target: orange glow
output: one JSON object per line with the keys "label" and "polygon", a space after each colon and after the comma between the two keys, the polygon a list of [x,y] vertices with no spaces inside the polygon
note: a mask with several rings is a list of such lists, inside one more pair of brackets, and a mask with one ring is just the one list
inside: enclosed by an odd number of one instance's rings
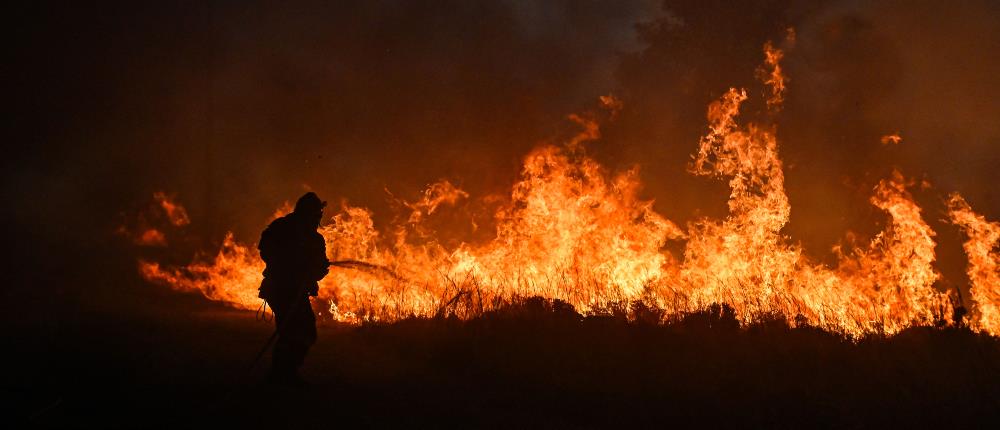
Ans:
{"label": "orange glow", "polygon": [[154,228],[149,228],[141,233],[140,235],[135,238],[135,243],[144,246],[166,246],[167,244],[165,236],[162,232]]}
{"label": "orange glow", "polygon": [[167,218],[172,225],[178,227],[190,224],[190,220],[184,207],[176,203],[173,199],[162,192],[154,193],[154,200],[162,209]]}
{"label": "orange glow", "polygon": [[[424,224],[431,215],[471,196],[446,180],[431,184],[416,202],[402,202],[407,214],[384,234],[375,229],[370,210],[343,204],[319,230],[326,239],[329,260],[359,260],[379,267],[379,271],[336,266],[320,284],[319,294],[335,320],[351,322],[446,314],[469,317],[515,297],[537,296],[565,300],[584,313],[641,301],[677,316],[718,303],[731,305],[744,323],[779,315],[794,325],[805,323],[854,336],[875,332],[895,333],[909,326],[946,323],[953,310],[946,294],[933,287],[940,276],[935,269],[935,236],[908,190],[913,185],[899,171],[879,182],[869,201],[887,214],[889,223],[866,246],[838,250],[839,262],[832,268],[808,258],[800,246],[781,233],[791,213],[774,125],[740,124],[737,119],[748,92],[733,88],[707,108],[708,133],[701,139],[689,169],[692,174],[728,181],[730,214],[722,220],[702,218],[682,227],[653,211],[653,201],[641,199],[638,167],[611,173],[584,152],[586,143],[600,137],[599,124],[589,115],[570,115],[583,131],[562,144],[542,144],[524,157],[520,178],[495,214],[496,236],[486,243],[444,247]],[[144,278],[183,291],[192,291],[239,308],[255,309],[261,301],[255,296],[263,268],[254,246],[238,243],[230,233],[214,260],[169,269],[153,262],[139,263]],[[1000,321],[996,244],[1000,236],[1000,224],[986,222],[955,195],[950,216],[971,237],[966,244],[979,327],[996,335]],[[768,43],[760,77],[769,90],[766,102],[772,113],[781,109],[787,79],[779,68],[783,52]],[[662,248],[671,240],[683,245],[683,258],[677,258]],[[602,96],[602,104],[613,113],[622,108],[620,100]]]}
{"label": "orange glow", "polygon": [[166,230],[184,227],[191,223],[184,207],[175,201],[174,197],[162,192],[155,192],[152,196],[152,202],[142,211],[126,220],[116,228],[115,233],[128,239],[136,245],[148,247],[166,247],[168,244]]}
{"label": "orange glow", "polygon": [[884,145],[897,145],[903,141],[899,133],[895,133],[888,135],[882,136],[880,142]]}
{"label": "orange glow", "polygon": [[182,268],[164,269],[156,262],[139,261],[139,269],[144,278],[153,282],[169,285],[173,288],[182,291],[199,292],[209,299],[219,301],[237,307],[252,309],[254,303],[260,303],[256,293],[263,275],[264,263],[260,259],[255,248],[245,246],[236,242],[231,233],[226,236],[219,252],[211,262],[194,263]]}
{"label": "orange glow", "polygon": [[[768,109],[775,112],[779,110],[784,100],[788,78],[785,75],[781,66],[781,61],[784,57],[784,53],[781,49],[775,48],[769,40],[764,46],[764,65],[758,71],[758,76],[768,89],[769,93],[766,101]],[[786,45],[792,45],[795,41],[795,33],[794,29],[788,29],[786,36]]]}
{"label": "orange glow", "polygon": [[983,216],[974,212],[966,201],[959,194],[953,193],[948,200],[950,221],[962,228],[968,239],[963,245],[968,261],[967,273],[971,284],[970,291],[971,299],[974,305],[973,326],[994,335],[1000,335],[1000,263],[1000,252],[997,247],[1000,240],[1000,223],[987,221]]}

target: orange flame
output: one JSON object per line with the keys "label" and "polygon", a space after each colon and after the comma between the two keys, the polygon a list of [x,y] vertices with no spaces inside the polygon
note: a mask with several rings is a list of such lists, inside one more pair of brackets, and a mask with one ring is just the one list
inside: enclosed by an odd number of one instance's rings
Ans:
{"label": "orange flame", "polygon": [[134,238],[134,242],[139,245],[146,246],[166,246],[167,244],[165,235],[157,229],[153,228],[148,228],[139,235]]}
{"label": "orange flame", "polygon": [[[952,310],[948,296],[933,286],[940,276],[934,267],[934,235],[907,189],[912,185],[898,171],[874,188],[871,204],[886,212],[890,223],[865,246],[838,251],[839,263],[833,268],[812,261],[782,233],[791,212],[774,126],[741,125],[736,121],[748,92],[733,88],[708,107],[708,133],[701,139],[689,171],[729,181],[729,216],[721,220],[699,219],[683,229],[654,211],[652,201],[641,199],[637,167],[613,174],[584,153],[584,143],[600,137],[599,125],[587,115],[571,115],[583,131],[562,145],[545,144],[534,149],[524,159],[520,178],[496,213],[496,235],[490,242],[446,247],[423,225],[433,214],[470,196],[446,180],[430,185],[419,200],[400,205],[411,211],[384,236],[374,227],[370,210],[344,204],[319,231],[325,237],[330,260],[360,260],[380,269],[334,268],[320,284],[319,298],[328,302],[331,316],[339,321],[392,320],[409,316],[431,316],[445,312],[466,318],[514,297],[537,296],[565,300],[583,312],[596,312],[613,305],[642,301],[676,315],[719,303],[731,305],[744,323],[769,316],[779,316],[794,324],[805,323],[854,336],[875,332],[894,333],[913,325],[940,324]],[[255,309],[263,265],[253,248],[237,243],[230,233],[215,260],[177,268],[166,268],[144,261],[139,267],[145,278],[242,308]],[[1000,323],[996,244],[1000,234],[1000,224],[989,223],[953,197],[951,217],[971,238],[966,244],[980,329],[996,334]],[[779,66],[783,53],[769,44],[764,47],[769,109],[779,110],[787,82]],[[685,241],[682,261],[662,248],[670,241]],[[613,112],[622,107],[617,99],[601,99]]]}
{"label": "orange flame", "polygon": [[1000,223],[987,221],[985,217],[973,211],[968,203],[958,193],[953,193],[948,199],[949,215],[951,222],[961,227],[968,239],[963,245],[968,260],[967,274],[971,283],[970,291],[971,299],[975,307],[974,326],[993,335],[1000,335],[1000,263],[1000,251],[996,248],[1000,242]]}
{"label": "orange flame", "polygon": [[[784,73],[780,63],[784,56],[784,52],[776,47],[769,41],[764,44],[765,63],[757,72],[759,77],[768,89],[770,93],[766,101],[769,110],[776,112],[780,109],[783,102],[788,80]],[[790,28],[787,32],[785,44],[792,45],[795,41],[795,30]]]}
{"label": "orange flame", "polygon": [[257,288],[261,282],[264,265],[256,252],[236,242],[233,236],[230,232],[226,237],[219,252],[211,262],[193,263],[183,268],[165,269],[155,262],[139,261],[139,271],[148,281],[169,285],[176,290],[202,293],[207,298],[245,309],[253,309],[255,303],[259,303],[257,296]]}
{"label": "orange flame", "polygon": [[880,141],[882,145],[897,145],[903,141],[899,133],[892,133],[894,134],[886,135],[881,137]]}
{"label": "orange flame", "polygon": [[128,220],[117,227],[116,234],[128,238],[136,245],[152,247],[166,247],[167,243],[165,229],[183,227],[191,223],[185,209],[170,196],[163,192],[154,192],[153,201],[142,211],[136,215],[134,219]]}
{"label": "orange flame", "polygon": [[154,195],[154,200],[162,209],[167,218],[172,225],[178,227],[187,225],[191,222],[184,207],[176,203],[173,199],[162,192],[156,192]]}

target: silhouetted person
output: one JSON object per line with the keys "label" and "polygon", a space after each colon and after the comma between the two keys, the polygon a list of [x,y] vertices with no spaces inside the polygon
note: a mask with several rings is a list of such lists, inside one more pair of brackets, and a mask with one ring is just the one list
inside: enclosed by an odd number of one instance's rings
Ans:
{"label": "silhouetted person", "polygon": [[317,232],[326,203],[320,200],[314,192],[308,192],[298,200],[292,213],[275,220],[263,231],[258,247],[261,256],[266,265],[263,282],[260,287],[259,296],[267,301],[274,312],[278,335],[273,352],[272,370],[269,379],[273,384],[303,385],[297,373],[309,349],[317,338],[315,320],[309,297],[318,294],[318,281],[327,274],[329,265],[326,255],[324,238]]}

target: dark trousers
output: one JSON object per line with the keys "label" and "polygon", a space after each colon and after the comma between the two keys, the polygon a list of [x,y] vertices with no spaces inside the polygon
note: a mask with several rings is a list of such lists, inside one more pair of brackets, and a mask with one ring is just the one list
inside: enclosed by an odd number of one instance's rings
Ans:
{"label": "dark trousers", "polygon": [[269,302],[274,312],[278,335],[272,355],[272,374],[277,377],[290,377],[295,375],[301,366],[310,347],[315,343],[317,336],[315,316],[308,297],[303,296],[294,299],[278,300],[274,302]]}

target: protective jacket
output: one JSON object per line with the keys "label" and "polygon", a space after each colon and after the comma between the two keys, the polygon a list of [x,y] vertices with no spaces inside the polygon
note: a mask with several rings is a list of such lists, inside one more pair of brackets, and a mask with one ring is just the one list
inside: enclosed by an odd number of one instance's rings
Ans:
{"label": "protective jacket", "polygon": [[307,220],[294,212],[275,220],[263,231],[258,246],[261,257],[266,264],[263,281],[259,290],[259,297],[273,303],[292,299],[303,292],[315,297],[318,293],[318,281],[327,274],[329,265],[325,251],[325,240]]}

